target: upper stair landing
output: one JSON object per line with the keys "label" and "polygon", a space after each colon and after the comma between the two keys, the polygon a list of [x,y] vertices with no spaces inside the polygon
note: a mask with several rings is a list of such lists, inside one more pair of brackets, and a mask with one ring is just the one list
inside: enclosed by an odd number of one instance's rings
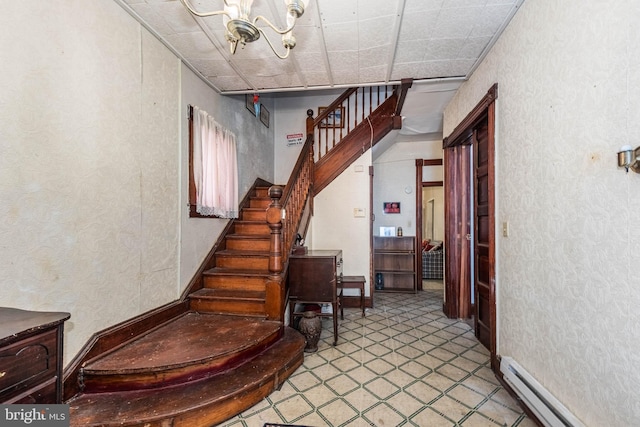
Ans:
{"label": "upper stair landing", "polygon": [[348,89],[329,106],[313,119],[313,110],[307,110],[307,136],[313,140],[313,152],[315,162],[313,182],[314,194],[318,194],[323,189],[347,168],[367,150],[371,148],[393,129],[400,129],[402,125],[401,112],[407,92],[413,81],[409,79],[396,86],[380,86]]}

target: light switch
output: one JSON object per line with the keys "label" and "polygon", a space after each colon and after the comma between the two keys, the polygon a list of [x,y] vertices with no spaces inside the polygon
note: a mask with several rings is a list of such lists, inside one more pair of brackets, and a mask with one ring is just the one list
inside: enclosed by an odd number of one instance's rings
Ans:
{"label": "light switch", "polygon": [[354,208],[354,217],[358,218],[359,217],[365,217],[365,209],[361,208]]}
{"label": "light switch", "polygon": [[502,231],[503,237],[509,237],[509,224],[506,220],[502,225]]}
{"label": "light switch", "polygon": [[355,165],[354,167],[354,171],[357,172],[363,172],[364,168],[363,165]]}

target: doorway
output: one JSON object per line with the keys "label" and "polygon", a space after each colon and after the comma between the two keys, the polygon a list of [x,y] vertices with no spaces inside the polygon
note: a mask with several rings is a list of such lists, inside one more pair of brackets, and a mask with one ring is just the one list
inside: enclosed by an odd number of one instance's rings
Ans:
{"label": "doorway", "polygon": [[[435,159],[416,159],[415,163],[416,169],[416,239],[418,244],[416,262],[418,291],[423,289],[423,280],[443,280],[444,274],[444,262],[442,258],[442,250],[444,238],[444,215],[443,162],[442,158]],[[425,256],[425,251],[434,251]]]}
{"label": "doorway", "polygon": [[445,257],[445,301],[443,309],[449,318],[467,318],[474,316],[475,337],[490,351],[492,368],[496,373],[499,369],[496,352],[497,343],[495,273],[496,269],[495,246],[495,103],[497,96],[497,84],[495,84],[480,102],[443,142],[445,174],[445,245],[447,249]]}

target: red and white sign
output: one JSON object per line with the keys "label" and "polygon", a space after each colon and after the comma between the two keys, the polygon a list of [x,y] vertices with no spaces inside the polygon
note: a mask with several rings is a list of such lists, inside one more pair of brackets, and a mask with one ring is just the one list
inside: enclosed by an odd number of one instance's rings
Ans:
{"label": "red and white sign", "polygon": [[287,141],[287,146],[302,144],[304,139],[303,138],[304,134],[302,133],[296,133],[292,134],[288,134],[286,135]]}

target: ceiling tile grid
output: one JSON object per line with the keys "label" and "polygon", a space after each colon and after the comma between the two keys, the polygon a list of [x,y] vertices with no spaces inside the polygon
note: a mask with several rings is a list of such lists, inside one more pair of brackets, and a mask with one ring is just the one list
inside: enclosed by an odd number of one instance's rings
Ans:
{"label": "ceiling tile grid", "polygon": [[[298,42],[288,59],[280,60],[275,56],[264,38],[238,48],[235,55],[230,54],[221,16],[198,18],[191,15],[179,0],[116,0],[148,27],[219,92],[247,92],[310,89],[346,85],[356,86],[396,81],[403,78],[426,79],[467,76],[512,16],[522,0],[310,0],[304,15],[299,19],[294,33]],[[252,16],[263,15],[280,27],[285,23],[285,6],[282,0],[253,0]],[[189,0],[194,8],[203,12],[223,9],[223,0]],[[259,20],[257,26],[263,29],[279,52],[284,52],[279,36]]]}

